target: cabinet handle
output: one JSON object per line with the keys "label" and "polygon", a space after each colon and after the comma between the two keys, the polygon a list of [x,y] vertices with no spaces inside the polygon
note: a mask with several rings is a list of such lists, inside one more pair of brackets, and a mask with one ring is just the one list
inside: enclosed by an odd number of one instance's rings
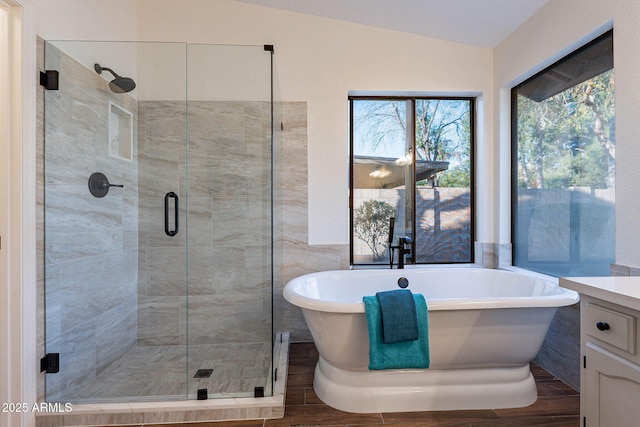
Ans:
{"label": "cabinet handle", "polygon": [[610,325],[608,323],[604,322],[597,322],[596,325],[597,329],[601,331],[606,331],[610,329]]}

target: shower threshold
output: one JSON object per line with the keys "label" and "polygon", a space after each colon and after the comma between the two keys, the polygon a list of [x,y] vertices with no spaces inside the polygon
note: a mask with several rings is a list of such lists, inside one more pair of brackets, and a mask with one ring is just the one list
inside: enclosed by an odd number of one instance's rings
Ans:
{"label": "shower threshold", "polygon": [[[60,413],[37,413],[36,418],[36,427],[99,425],[107,426],[112,425],[177,422],[216,421],[250,419],[274,419],[283,417],[288,363],[289,341],[289,332],[276,333],[273,356],[274,371],[273,391],[266,389],[264,394],[268,397],[226,397],[219,393],[206,400],[193,400],[197,397],[189,395],[189,400],[174,400],[126,402],[72,403],[70,412]],[[184,396],[176,396],[177,399],[184,399]]]}

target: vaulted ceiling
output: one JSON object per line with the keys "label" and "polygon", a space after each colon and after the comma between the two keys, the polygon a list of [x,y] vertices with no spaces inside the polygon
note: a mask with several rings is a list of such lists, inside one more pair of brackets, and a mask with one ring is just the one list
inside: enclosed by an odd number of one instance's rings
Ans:
{"label": "vaulted ceiling", "polygon": [[492,48],[496,46],[550,0],[236,0],[248,3],[355,23],[400,31],[487,48]]}

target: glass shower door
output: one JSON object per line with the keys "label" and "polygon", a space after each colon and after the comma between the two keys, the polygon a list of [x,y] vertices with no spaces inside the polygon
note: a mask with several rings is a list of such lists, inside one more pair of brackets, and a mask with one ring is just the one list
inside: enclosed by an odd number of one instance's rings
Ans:
{"label": "glass shower door", "polygon": [[[181,174],[186,173],[180,162],[186,158],[186,48],[185,44],[109,42],[44,42],[45,68],[58,74],[59,88],[44,90],[44,234],[46,354],[58,355],[59,371],[46,374],[46,397],[48,401],[74,402],[93,401],[129,401],[187,396],[186,349],[186,313],[180,310],[186,294],[186,233],[183,207],[185,194],[180,192]],[[164,103],[149,104],[149,99],[162,99]],[[169,72],[172,79],[159,80]]]}
{"label": "glass shower door", "polygon": [[271,52],[260,46],[194,45],[187,48],[188,91],[188,152],[186,192],[189,196],[187,211],[188,233],[188,285],[186,307],[190,381],[189,395],[206,389],[209,397],[271,395],[272,327],[272,151]]}

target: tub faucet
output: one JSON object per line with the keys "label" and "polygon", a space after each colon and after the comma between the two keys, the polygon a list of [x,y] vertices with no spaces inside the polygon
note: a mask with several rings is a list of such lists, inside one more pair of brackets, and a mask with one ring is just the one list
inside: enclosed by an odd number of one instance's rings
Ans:
{"label": "tub faucet", "polygon": [[406,245],[411,245],[412,241],[411,237],[399,237],[399,252],[398,265],[398,269],[404,269],[405,255],[411,255],[411,247],[407,248]]}
{"label": "tub faucet", "polygon": [[[398,255],[397,269],[404,269],[405,261],[405,255],[411,255],[411,247],[407,248],[406,245],[411,245],[413,240],[409,237],[405,236],[398,238],[398,246],[390,246],[392,253],[397,249],[399,257]],[[393,265],[393,255],[391,255],[390,269]]]}

